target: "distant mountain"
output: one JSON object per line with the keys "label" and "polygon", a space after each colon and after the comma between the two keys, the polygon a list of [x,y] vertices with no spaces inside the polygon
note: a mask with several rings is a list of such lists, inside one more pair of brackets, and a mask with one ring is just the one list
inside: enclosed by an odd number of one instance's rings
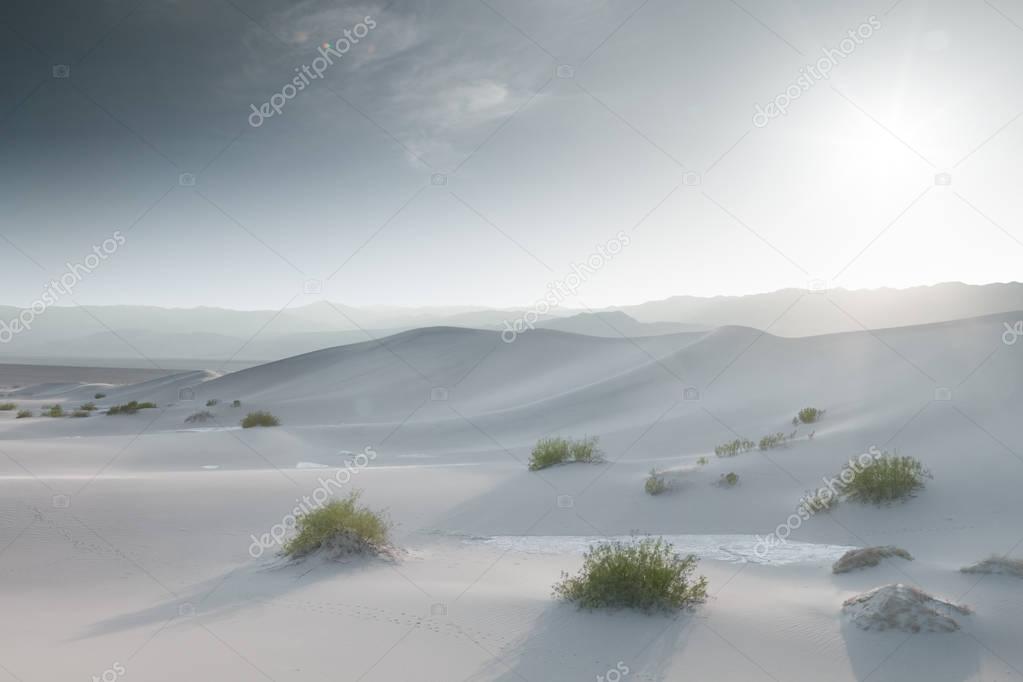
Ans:
{"label": "distant mountain", "polygon": [[584,335],[613,338],[623,336],[633,338],[698,331],[706,331],[709,327],[675,322],[640,322],[624,312],[612,310],[592,313],[582,313],[568,317],[540,322],[537,327]]}

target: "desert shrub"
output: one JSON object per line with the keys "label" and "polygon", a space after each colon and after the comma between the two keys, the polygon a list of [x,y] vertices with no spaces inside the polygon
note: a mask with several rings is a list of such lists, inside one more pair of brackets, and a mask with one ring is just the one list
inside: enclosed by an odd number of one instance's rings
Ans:
{"label": "desert shrub", "polygon": [[755,445],[752,441],[743,438],[739,438],[715,447],[715,454],[719,457],[728,457],[747,452],[753,449]]}
{"label": "desert shrub", "polygon": [[42,415],[50,417],[62,417],[66,415],[61,405],[56,404],[51,406],[45,407],[44,405]]}
{"label": "desert shrub", "polygon": [[87,402],[78,407],[79,410],[88,412],[95,411],[97,408],[94,402]]}
{"label": "desert shrub", "polygon": [[815,492],[813,491],[808,492],[802,497],[798,506],[811,514],[823,511],[828,511],[838,504],[839,497],[828,488],[822,488]]}
{"label": "desert shrub", "polygon": [[1013,559],[1008,557],[998,556],[993,556],[975,564],[961,568],[960,570],[965,573],[996,574],[1001,574],[1014,576],[1023,578],[1023,559]]}
{"label": "desert shrub", "polygon": [[279,426],[280,422],[278,418],[267,411],[255,411],[247,414],[241,421],[242,428],[263,427]]}
{"label": "desert shrub", "polygon": [[241,401],[237,399],[236,399],[232,401],[231,406],[232,407],[236,408],[241,406]]}
{"label": "desert shrub", "polygon": [[646,493],[652,495],[658,495],[667,491],[669,487],[662,474],[658,473],[656,469],[651,469],[648,477],[645,482],[644,488]]}
{"label": "desert shrub", "polygon": [[17,406],[16,403],[10,402],[6,402],[4,403],[0,403],[0,411],[11,411],[15,410]]}
{"label": "desert shrub", "polygon": [[849,482],[841,481],[841,492],[851,500],[876,504],[905,499],[924,487],[924,480],[932,476],[917,459],[907,456],[890,455],[886,450],[882,455],[871,460],[869,464],[859,468]]}
{"label": "desert shrub", "polygon": [[726,487],[730,487],[734,486],[738,483],[739,479],[738,473],[730,472],[726,474],[722,474],[719,480],[719,485]]}
{"label": "desert shrub", "polygon": [[678,609],[704,601],[707,593],[707,580],[703,577],[692,579],[698,561],[694,555],[683,556],[661,538],[644,538],[635,542],[612,541],[599,543],[587,552],[580,572],[574,577],[564,572],[552,590],[555,596],[575,603],[582,608],[633,608],[645,611]]}
{"label": "desert shrub", "polygon": [[334,500],[324,506],[301,515],[296,520],[297,534],[283,546],[283,553],[296,559],[321,548],[340,553],[378,553],[387,546],[390,524],[382,513],[358,504],[361,491],[354,491],[342,500]]}
{"label": "desert shrub", "polygon": [[844,573],[863,568],[876,566],[884,559],[892,557],[899,557],[910,561],[914,559],[909,552],[901,548],[889,545],[849,550],[833,564],[832,570],[834,574]]}
{"label": "desert shrub", "polygon": [[205,410],[194,413],[185,419],[185,423],[204,423],[215,418],[211,412]]}
{"label": "desert shrub", "polygon": [[529,469],[534,471],[569,462],[580,462],[589,463],[602,461],[601,453],[597,446],[598,439],[594,437],[573,440],[559,437],[542,438],[535,446],[531,454]]}
{"label": "desert shrub", "polygon": [[816,422],[824,415],[825,411],[814,407],[805,407],[800,410],[797,415],[798,421],[804,424],[808,424]]}
{"label": "desert shrub", "polygon": [[78,409],[71,412],[71,416],[75,418],[84,418],[90,416],[90,412],[86,410]]}
{"label": "desert shrub", "polygon": [[130,414],[134,414],[143,409],[152,409],[158,406],[152,402],[141,402],[133,400],[127,403],[113,406],[107,410],[107,415]]}
{"label": "desert shrub", "polygon": [[94,394],[94,399],[97,400],[102,399],[106,397],[105,393],[98,392]]}
{"label": "desert shrub", "polygon": [[207,407],[211,407],[216,405],[219,403],[219,399],[214,398],[206,401],[206,405]]}
{"label": "desert shrub", "polygon": [[705,465],[709,463],[709,459],[704,456],[702,456],[697,459],[697,464],[701,466]]}
{"label": "desert shrub", "polygon": [[18,411],[16,417],[18,419],[34,417],[32,411],[27,409],[23,409]]}
{"label": "desert shrub", "polygon": [[781,432],[777,432],[777,433],[766,435],[761,438],[758,446],[760,451],[764,451],[776,448],[784,444],[786,440],[786,436]]}

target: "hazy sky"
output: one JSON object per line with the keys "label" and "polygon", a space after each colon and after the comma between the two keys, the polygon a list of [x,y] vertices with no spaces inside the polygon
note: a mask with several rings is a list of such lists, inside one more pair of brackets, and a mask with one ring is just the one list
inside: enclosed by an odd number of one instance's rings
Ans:
{"label": "hazy sky", "polygon": [[[0,304],[28,305],[69,261],[80,262],[117,230],[126,242],[75,286],[76,302],[277,308],[325,297],[352,305],[530,304],[622,230],[631,242],[583,283],[572,306],[624,304],[681,294],[736,294],[805,286],[814,278],[849,288],[1023,279],[1023,200],[1019,159],[1023,151],[1023,6],[1004,0],[841,2],[486,0],[361,3],[283,0],[6,0],[0,7]],[[347,31],[365,35],[301,91],[284,89]],[[754,113],[793,86],[786,114],[753,121]],[[280,113],[250,126],[252,110],[284,90]],[[807,71],[828,49],[833,66],[827,79]],[[308,279],[324,280],[322,294],[302,292]]]}

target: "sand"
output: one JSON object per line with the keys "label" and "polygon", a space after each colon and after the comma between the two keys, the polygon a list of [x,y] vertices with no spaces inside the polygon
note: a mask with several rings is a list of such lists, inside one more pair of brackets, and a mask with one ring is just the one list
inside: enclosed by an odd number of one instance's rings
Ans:
{"label": "sand", "polygon": [[[603,679],[666,680],[1023,680],[1023,591],[1013,576],[961,573],[960,568],[992,554],[1020,558],[1023,513],[1020,406],[1023,353],[1000,342],[1004,324],[1015,314],[888,330],[785,339],[740,327],[640,339],[601,339],[538,329],[507,345],[493,332],[437,327],[308,354],[232,373],[184,372],[105,389],[101,407],[130,400],[154,400],[160,407],[133,415],[22,419],[0,411],[0,588],[6,616],[0,625],[0,676],[15,680],[89,679],[121,665],[124,680],[532,680]],[[671,617],[581,611],[553,600],[550,592],[561,571],[575,572],[593,539],[661,534],[701,557],[698,571],[710,580],[708,603]],[[288,563],[254,542],[320,488],[341,496],[354,487],[393,519],[400,560]],[[872,445],[919,457],[935,476],[911,501],[883,507],[846,503],[793,525],[789,520],[802,496]],[[897,582],[972,608],[954,633],[912,633],[863,631],[841,613],[844,600]],[[598,436],[608,461],[527,472],[530,445],[543,435]],[[728,440],[790,430],[795,412],[809,405],[828,409],[810,441],[804,426],[785,448],[720,459],[712,448]],[[96,387],[58,376],[11,399],[30,410],[59,401],[69,409],[92,398]],[[915,557],[839,576],[830,565],[849,548],[897,544]],[[676,471],[677,490],[654,498],[642,491],[649,469]],[[281,427],[241,430],[240,417],[255,409],[268,409],[282,419]],[[789,541],[761,555],[756,542],[789,522]],[[217,418],[198,428],[184,420],[204,408]],[[740,475],[740,485],[725,490],[714,484],[728,470]],[[377,454],[366,466],[349,465],[367,447]]]}

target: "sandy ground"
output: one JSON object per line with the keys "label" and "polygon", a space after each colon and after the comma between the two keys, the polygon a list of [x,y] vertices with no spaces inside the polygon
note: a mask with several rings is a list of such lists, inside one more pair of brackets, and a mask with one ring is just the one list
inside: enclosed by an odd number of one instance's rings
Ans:
{"label": "sandy ground", "polygon": [[[442,328],[410,332],[376,343],[330,349],[229,374],[187,372],[105,389],[101,407],[131,399],[156,401],[160,407],[130,416],[14,419],[14,412],[0,412],[0,590],[6,614],[0,623],[0,679],[251,680],[808,680],[1023,680],[1023,581],[1012,576],[960,574],[959,568],[995,553],[1023,557],[1022,347],[1002,344],[1003,324],[1019,314],[889,330],[786,340],[743,327],[640,340],[600,339],[536,330],[507,345],[494,333]],[[712,593],[706,604],[676,616],[582,612],[551,599],[551,584],[580,565],[585,539],[635,534],[665,534],[699,556]],[[389,510],[401,560],[288,564],[253,543],[367,446],[378,455],[334,493],[361,488],[368,503]],[[884,508],[846,503],[799,524],[787,545],[760,558],[748,549],[793,514],[800,496],[872,446],[917,456],[935,476],[912,501]],[[973,607],[956,633],[861,632],[842,617],[840,604],[850,596],[897,581]],[[529,472],[524,464],[537,437],[598,435],[609,462]],[[791,431],[791,416],[808,404],[828,409],[823,420],[783,449],[715,459],[712,448],[728,439]],[[68,374],[14,392],[13,401],[31,410],[57,401],[72,409],[100,389]],[[916,558],[835,576],[829,566],[846,548],[898,544]],[[651,467],[672,470],[678,490],[655,498],[643,493],[643,479]],[[283,419],[279,428],[240,430],[238,420],[250,409],[269,409]],[[216,420],[197,428],[183,421],[213,397]],[[715,485],[730,470],[741,476],[733,489]],[[20,384],[0,369],[0,385]]]}

